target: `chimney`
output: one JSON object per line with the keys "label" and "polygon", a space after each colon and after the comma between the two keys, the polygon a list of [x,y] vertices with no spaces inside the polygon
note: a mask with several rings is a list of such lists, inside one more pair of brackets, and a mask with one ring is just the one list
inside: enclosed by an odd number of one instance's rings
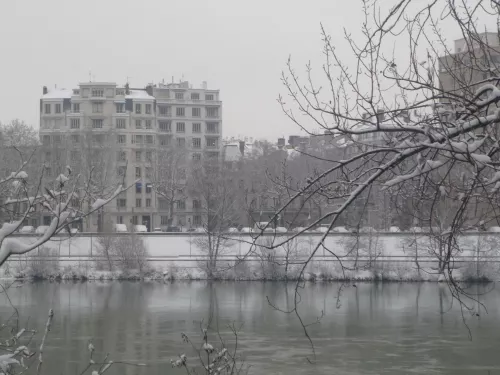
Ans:
{"label": "chimney", "polygon": [[205,90],[207,90],[207,81],[203,81],[202,84],[202,88]]}
{"label": "chimney", "polygon": [[125,85],[125,91],[126,95],[129,95],[130,93],[130,89],[128,81]]}
{"label": "chimney", "polygon": [[384,121],[385,117],[384,111],[382,109],[378,109],[377,112],[377,120],[380,122]]}
{"label": "chimney", "polygon": [[47,86],[43,86],[43,95],[47,94],[48,92]]}
{"label": "chimney", "polygon": [[150,85],[147,85],[145,89],[148,94],[148,95],[153,96],[153,87],[150,83]]}
{"label": "chimney", "polygon": [[239,141],[239,149],[242,156],[244,155],[245,143],[244,141]]}

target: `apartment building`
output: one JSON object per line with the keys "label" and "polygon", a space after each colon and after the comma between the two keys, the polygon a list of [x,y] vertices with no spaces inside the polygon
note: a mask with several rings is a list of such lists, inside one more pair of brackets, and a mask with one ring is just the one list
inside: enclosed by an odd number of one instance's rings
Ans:
{"label": "apartment building", "polygon": [[453,52],[439,58],[439,83],[441,88],[446,92],[453,92],[461,95],[472,96],[477,88],[476,84],[498,74],[498,69],[500,62],[500,43],[497,32],[486,32],[478,35],[478,39],[482,42],[481,44],[476,41],[462,38],[454,41],[454,47]]}
{"label": "apartment building", "polygon": [[48,90],[45,86],[40,103],[40,135],[48,178],[57,176],[69,165],[88,179],[92,178],[92,187],[96,195],[105,194],[119,182],[134,186],[82,226],[83,231],[102,231],[117,223],[126,224],[129,230],[136,224],[146,225],[149,231],[156,227],[179,226],[202,226],[202,220],[197,210],[197,203],[184,191],[177,195],[175,202],[166,200],[156,189],[159,183],[158,169],[174,168],[170,159],[164,158],[166,154],[176,153],[182,155],[182,163],[175,164],[178,188],[183,191],[182,184],[187,182],[186,171],[193,161],[220,157],[222,126],[222,103],[219,96],[219,90],[209,90],[205,82],[201,88],[194,88],[187,82],[164,84],[150,84],[143,88],[130,88],[128,84],[121,87],[111,82],[86,82],[71,90],[63,89]]}

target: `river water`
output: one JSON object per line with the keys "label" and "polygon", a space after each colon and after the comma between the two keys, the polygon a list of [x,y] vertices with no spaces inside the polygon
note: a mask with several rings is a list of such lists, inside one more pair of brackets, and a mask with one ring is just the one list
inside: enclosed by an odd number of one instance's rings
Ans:
{"label": "river water", "polygon": [[[147,362],[147,369],[116,364],[106,374],[181,374],[186,372],[171,368],[170,359],[186,352],[191,363],[196,363],[188,345],[182,342],[180,333],[184,332],[196,342],[201,342],[200,321],[219,331],[231,347],[232,341],[227,323],[243,324],[239,336],[239,352],[250,367],[250,374],[495,374],[500,374],[500,294],[493,285],[471,287],[470,292],[481,293],[480,300],[488,310],[479,310],[477,315],[461,311],[457,302],[453,303],[447,286],[432,283],[382,284],[363,283],[345,288],[337,301],[339,283],[309,284],[301,291],[302,301],[299,310],[306,324],[323,315],[320,322],[308,328],[315,347],[315,358],[296,316],[278,311],[269,305],[267,298],[283,310],[293,306],[293,290],[281,283],[242,282],[230,283],[178,282],[171,283],[149,282],[114,282],[54,283],[32,283],[9,291],[10,300],[18,309],[23,322],[29,319],[29,327],[43,329],[49,308],[55,312],[52,329],[47,338],[44,367],[47,374],[80,374],[88,362],[87,344],[91,338],[96,349],[95,361],[99,361],[107,351],[113,360]],[[0,307],[2,322],[13,312],[5,297],[0,295]],[[208,337],[214,345],[218,338],[213,335]],[[36,339],[30,346],[34,348],[39,343]],[[492,289],[484,295],[485,288]]]}

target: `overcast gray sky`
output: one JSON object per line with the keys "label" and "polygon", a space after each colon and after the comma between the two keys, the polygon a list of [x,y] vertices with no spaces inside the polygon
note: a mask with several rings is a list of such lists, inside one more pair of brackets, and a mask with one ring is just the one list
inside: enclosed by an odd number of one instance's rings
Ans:
{"label": "overcast gray sky", "polygon": [[2,60],[0,74],[0,122],[18,118],[38,127],[39,100],[43,86],[72,88],[82,81],[88,81],[90,69],[96,81],[113,81],[124,85],[127,75],[132,86],[143,87],[147,82],[185,78],[197,86],[206,80],[210,88],[220,88],[223,102],[223,136],[243,135],[274,140],[278,136],[301,133],[282,113],[276,99],[283,90],[279,77],[290,53],[297,64],[297,69],[300,73],[305,62],[311,60],[321,66],[320,21],[337,38],[341,37],[343,27],[359,30],[361,1],[329,0],[256,0],[250,1],[228,0],[195,0],[185,1],[163,0],[87,0],[83,1],[61,0],[4,0],[0,6],[0,44]]}

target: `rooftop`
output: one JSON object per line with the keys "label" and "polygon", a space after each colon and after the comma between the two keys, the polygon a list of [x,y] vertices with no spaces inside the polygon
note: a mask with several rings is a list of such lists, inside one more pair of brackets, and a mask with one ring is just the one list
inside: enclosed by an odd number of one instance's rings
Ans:
{"label": "rooftop", "polygon": [[54,89],[50,91],[42,96],[43,99],[60,99],[71,98],[72,94],[72,90],[63,88],[61,89]]}

